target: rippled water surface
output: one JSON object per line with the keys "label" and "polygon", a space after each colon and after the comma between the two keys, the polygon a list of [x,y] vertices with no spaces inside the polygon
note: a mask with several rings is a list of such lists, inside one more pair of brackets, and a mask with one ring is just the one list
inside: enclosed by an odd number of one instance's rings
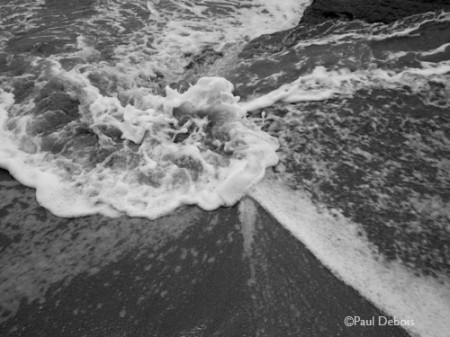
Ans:
{"label": "rippled water surface", "polygon": [[[0,261],[0,291],[2,320],[6,322],[16,314],[24,300],[45,302],[46,293],[61,282],[69,283],[79,275],[95,275],[128,254],[141,255],[184,237],[200,221],[214,233],[219,218],[237,221],[232,210],[205,213],[192,205],[208,210],[235,205],[244,195],[251,195],[301,241],[337,276],[390,314],[416,319],[417,324],[409,330],[422,336],[443,336],[448,326],[445,317],[449,310],[450,238],[450,14],[443,12],[419,14],[388,25],[333,21],[314,26],[296,25],[309,2],[285,1],[280,5],[269,1],[127,1],[115,0],[35,1],[14,0],[0,3],[0,143],[0,166],[10,172],[17,182],[3,172],[0,184]],[[264,227],[244,215],[249,205],[240,208],[242,242],[228,233],[228,239],[243,245],[245,259],[251,259],[255,235]],[[214,256],[198,257],[190,250],[193,259],[214,265]],[[258,283],[256,266],[249,266],[250,284]],[[228,246],[222,241],[216,245],[221,249]],[[164,293],[156,284],[154,292]]]}

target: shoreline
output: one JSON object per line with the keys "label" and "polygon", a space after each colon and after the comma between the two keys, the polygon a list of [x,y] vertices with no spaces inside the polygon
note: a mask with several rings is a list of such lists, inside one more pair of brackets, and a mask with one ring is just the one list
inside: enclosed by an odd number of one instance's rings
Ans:
{"label": "shoreline", "polygon": [[[104,256],[109,262],[95,260],[91,254],[83,256],[86,260],[75,275],[66,267],[53,269],[54,277],[59,276],[59,281],[48,280],[48,289],[42,294],[41,301],[22,302],[16,315],[0,325],[6,336],[95,336],[113,332],[139,336],[180,336],[190,331],[198,336],[273,336],[281,333],[285,336],[332,336],[344,333],[348,336],[376,336],[387,334],[391,336],[409,336],[403,329],[393,326],[361,326],[345,327],[344,316],[373,317],[387,317],[350,287],[334,277],[304,246],[267,213],[250,199],[244,199],[239,205],[210,212],[191,207],[159,220],[153,221],[121,218],[119,227],[113,220],[100,217],[86,217],[67,222],[65,226],[78,227],[75,231],[61,227],[49,242],[31,239],[26,245],[35,244],[34,254],[44,245],[49,250],[57,244],[65,254],[39,254],[37,265],[71,264],[81,258],[79,249],[73,244],[64,245],[66,235],[97,236],[99,232],[109,230],[97,244],[104,245]],[[148,234],[141,233],[143,237],[150,235],[160,238],[149,244],[136,237],[121,247],[117,243],[129,236],[133,226],[148,228]],[[30,274],[28,281],[39,279],[47,271],[43,269]],[[56,217],[41,209],[45,214],[44,221],[59,221]],[[92,229],[93,221],[100,223],[106,220],[98,229]],[[116,249],[115,256],[107,256],[108,249]],[[95,249],[95,240],[83,247]],[[35,218],[34,227],[39,228],[42,224]],[[33,255],[24,255],[22,261],[32,259]],[[9,254],[7,249],[3,251],[4,262]],[[27,270],[23,270],[22,280],[26,280]],[[30,209],[40,208],[34,203]],[[185,219],[185,223],[180,225],[180,219]]]}
{"label": "shoreline", "polygon": [[[37,204],[34,190],[19,184],[5,170],[0,169],[0,300],[2,337],[139,336],[193,336],[200,337],[281,336],[294,337],[351,336],[358,337],[388,335],[394,337],[412,336],[406,331],[415,331],[416,318],[388,316],[374,304],[387,303],[379,299],[372,302],[361,295],[377,281],[360,282],[353,288],[334,275],[342,275],[324,256],[332,250],[316,244],[313,222],[301,230],[280,220],[287,214],[269,214],[254,197],[245,197],[234,206],[207,212],[195,206],[182,207],[171,214],[155,220],[123,217],[113,219],[98,215],[75,218],[58,218]],[[393,5],[389,0],[378,0],[362,9],[356,0],[313,0],[296,28],[256,38],[247,44],[238,58],[251,60],[265,53],[277,53],[294,45],[306,37],[303,27],[312,35],[334,25],[337,20],[391,23],[400,18],[442,8],[450,10],[450,4],[440,1],[404,0]],[[340,186],[353,190],[351,170],[355,167],[344,167],[335,184],[318,193],[318,200],[308,201],[308,207],[323,204],[329,208],[341,209],[343,203],[368,205],[356,192],[351,200],[340,195]],[[345,217],[357,223],[373,237],[370,243],[378,245],[381,260],[395,253],[388,244],[396,245],[391,231],[383,231],[384,227],[371,227],[372,215],[364,209],[353,219],[353,210],[350,206]],[[219,62],[222,56],[207,50],[192,60],[190,67],[202,69]],[[403,276],[402,271],[388,270],[380,271],[392,291],[398,286],[401,293],[408,285],[389,283],[388,272]],[[443,261],[438,267],[429,264],[434,255],[424,262],[424,270],[446,271],[445,257],[438,251]],[[244,74],[237,61],[235,67],[227,70],[232,80]],[[247,97],[253,95],[251,89],[237,87],[237,94]],[[327,235],[339,240],[340,230],[332,227]],[[407,265],[408,271],[424,272],[415,265]],[[426,237],[430,246],[437,245],[432,236]],[[351,262],[345,260],[347,273],[352,270]],[[262,65],[254,71],[272,71]],[[429,311],[424,300],[423,313],[433,315]],[[359,263],[363,264],[373,257],[364,256]],[[442,327],[446,322],[437,319],[439,312],[435,319]],[[345,251],[345,239],[338,248]],[[407,257],[412,252],[399,250]],[[426,331],[431,334],[440,329],[430,329]],[[420,327],[433,324],[431,319]],[[385,139],[378,134],[371,139]],[[328,199],[320,200],[322,191]],[[433,289],[433,297],[441,289]],[[411,242],[406,234],[403,241]],[[325,139],[324,144],[335,142]],[[300,180],[303,172],[298,169]]]}

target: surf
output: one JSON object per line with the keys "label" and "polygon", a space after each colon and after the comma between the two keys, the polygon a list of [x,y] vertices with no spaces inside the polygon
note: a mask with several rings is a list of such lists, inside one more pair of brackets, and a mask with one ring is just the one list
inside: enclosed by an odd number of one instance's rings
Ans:
{"label": "surf", "polygon": [[[407,196],[395,208],[413,210],[420,220],[390,220],[383,229],[396,233],[449,233],[445,226],[447,200],[433,194],[447,183],[447,162],[432,150],[446,151],[448,140],[437,126],[449,104],[448,89],[450,65],[447,57],[448,41],[438,37],[429,44],[428,37],[448,25],[448,13],[429,13],[409,18],[390,25],[339,22],[306,29],[301,40],[288,44],[296,30],[283,32],[287,46],[271,49],[268,33],[294,27],[306,5],[287,1],[279,5],[266,1],[235,3],[152,1],[129,6],[123,1],[112,1],[93,8],[88,17],[74,17],[75,37],[70,36],[57,53],[43,36],[21,36],[21,43],[7,42],[12,53],[5,62],[0,99],[0,164],[20,182],[35,189],[38,202],[57,216],[70,218],[98,214],[116,218],[127,216],[161,221],[184,205],[196,205],[207,211],[235,204],[250,195],[303,243],[337,276],[390,315],[414,320],[415,325],[405,329],[423,336],[444,336],[449,329],[444,316],[449,310],[448,278],[443,268],[434,270],[436,275],[422,275],[421,264],[407,259],[421,249],[396,238],[392,244],[398,257],[387,259],[373,238],[375,230],[358,222],[367,221],[358,207],[380,217],[392,211],[392,196]],[[6,270],[13,275],[23,276],[35,291],[17,290],[9,302],[11,311],[16,311],[22,295],[34,299],[42,296],[55,279],[40,272],[40,284],[18,271]],[[251,258],[257,214],[251,200],[245,199],[239,207],[244,228],[245,255]],[[397,122],[405,131],[399,148],[407,150],[379,164],[390,148],[383,141],[370,143],[381,134],[400,142],[389,130]],[[408,185],[409,181],[392,182],[399,170],[409,179],[413,175],[431,189],[421,193]],[[21,7],[18,16],[40,13],[38,7]],[[420,157],[428,161],[413,172],[406,167]],[[242,45],[262,34],[256,51]],[[60,280],[74,273],[63,265],[55,278]],[[75,273],[97,272],[85,263]],[[433,117],[416,122],[422,108]],[[428,175],[428,164],[436,169],[436,175]],[[3,292],[8,294],[14,285],[7,283]],[[87,247],[95,245],[87,233]],[[433,218],[430,228],[420,225]],[[66,27],[57,27],[59,34],[64,34]],[[3,27],[11,27],[11,22],[2,21]],[[420,134],[421,124],[428,128]],[[252,282],[258,282],[253,270]],[[355,173],[350,180],[345,173]],[[1,43],[5,48],[8,35]]]}

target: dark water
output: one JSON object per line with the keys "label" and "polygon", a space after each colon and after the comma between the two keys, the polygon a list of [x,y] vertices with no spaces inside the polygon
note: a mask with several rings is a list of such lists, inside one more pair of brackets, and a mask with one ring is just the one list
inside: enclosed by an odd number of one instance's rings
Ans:
{"label": "dark water", "polygon": [[[263,210],[246,198],[244,207],[222,208],[215,212],[205,212],[196,208],[182,209],[167,217],[154,221],[124,218],[114,220],[97,217],[69,219],[63,221],[36,205],[33,190],[19,186],[3,175],[2,197],[11,196],[11,188],[17,193],[22,203],[11,201],[2,208],[5,232],[14,240],[3,247],[11,252],[8,264],[11,273],[15,273],[15,279],[2,279],[2,283],[17,291],[26,291],[30,296],[41,294],[40,298],[30,303],[23,301],[18,311],[1,325],[4,336],[273,336],[283,334],[289,336],[321,336],[325,335],[366,336],[378,336],[380,331],[375,328],[356,327],[348,330],[342,323],[344,316],[354,313],[368,318],[381,313],[369,303],[364,300],[350,287],[339,281],[302,245]],[[405,332],[395,327],[386,327],[381,330],[393,336],[408,336]],[[239,214],[245,206],[250,213],[246,218]],[[13,301],[3,304],[15,311]],[[16,289],[11,283],[20,284]]]}
{"label": "dark water", "polygon": [[[321,262],[387,314],[416,319],[416,325],[405,329],[423,336],[444,336],[448,325],[450,258],[450,13],[425,13],[387,25],[337,21],[285,30],[295,25],[306,3],[298,5],[287,1],[279,8],[268,2],[103,1],[33,1],[16,0],[0,3],[0,68],[2,127],[0,162],[21,184],[2,171],[0,185],[0,285],[2,336],[353,336],[408,335],[402,328],[347,328],[341,323],[348,314],[369,317],[383,313],[324,268]],[[385,269],[357,266],[352,270],[332,262],[337,251],[317,248],[295,230],[307,222],[319,224],[307,228],[323,242],[331,240],[319,223],[330,211],[344,218],[336,232],[349,233],[348,259],[352,265],[352,242],[364,242],[363,253]],[[267,170],[266,182],[277,184],[285,194],[256,194],[266,210],[246,199],[232,207],[208,212],[190,204],[210,210],[220,205],[232,206]],[[394,305],[385,300],[397,292],[379,282],[376,289],[354,282],[352,274],[383,280],[379,273],[393,275],[402,301]],[[204,76],[222,76],[234,85],[233,93],[244,103],[237,103],[225,82],[209,82],[199,93],[176,96],[166,86],[183,92]],[[310,202],[306,208],[287,214],[299,194]],[[285,213],[300,221],[293,228],[276,215]],[[237,172],[233,160],[246,163],[245,169]],[[186,197],[194,188],[203,199]],[[278,163],[273,162],[276,139]],[[286,210],[274,205],[277,198]],[[232,130],[242,130],[235,139]]]}
{"label": "dark water", "polygon": [[[450,128],[448,76],[429,78],[414,74],[414,70],[422,70],[425,64],[431,68],[448,64],[450,27],[446,20],[441,21],[433,14],[426,14],[389,25],[370,25],[359,23],[326,23],[316,27],[260,38],[248,45],[241,54],[245,61],[238,66],[231,77],[237,84],[237,91],[245,95],[264,93],[310,72],[319,65],[331,70],[348,69],[375,74],[373,81],[363,75],[364,86],[355,85],[351,96],[344,95],[322,102],[311,102],[274,106],[266,109],[267,116],[264,129],[281,140],[282,163],[275,170],[288,177],[288,184],[296,189],[304,189],[318,202],[341,210],[344,215],[362,224],[370,239],[384,256],[390,259],[399,259],[412,268],[427,273],[443,272],[448,275],[450,263],[448,225],[449,188]],[[402,83],[392,85],[376,75],[377,70],[392,74],[408,74]],[[247,79],[256,76],[262,78],[248,86]],[[447,67],[442,74],[449,74]],[[272,74],[278,74],[275,81]]]}

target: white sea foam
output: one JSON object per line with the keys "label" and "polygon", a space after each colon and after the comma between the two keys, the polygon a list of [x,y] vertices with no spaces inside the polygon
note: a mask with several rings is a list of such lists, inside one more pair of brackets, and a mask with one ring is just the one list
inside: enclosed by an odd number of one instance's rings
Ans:
{"label": "white sea foam", "polygon": [[98,14],[85,20],[90,30],[97,31],[100,21],[103,30],[105,25],[110,29],[117,32],[119,37],[113,42],[115,59],[123,65],[131,74],[133,68],[138,68],[141,75],[151,75],[156,72],[163,73],[168,80],[185,72],[184,67],[190,60],[191,55],[199,54],[205,47],[226,53],[245,42],[260,35],[290,28],[296,25],[310,0],[287,0],[276,4],[267,0],[252,0],[238,1],[229,0],[217,2],[204,0],[192,1],[180,0],[150,1],[140,1],[133,3],[133,9],[126,0],[112,0],[105,3],[100,3],[97,7]]}
{"label": "white sea foam", "polygon": [[[423,69],[411,69],[397,72],[377,69],[353,71],[342,69],[338,71],[317,67],[313,72],[262,97],[240,104],[232,94],[232,84],[221,78],[204,78],[184,94],[168,89],[165,97],[152,94],[150,89],[141,87],[140,78],[162,72],[169,78],[183,71],[191,53],[196,54],[209,45],[222,52],[232,49],[230,44],[236,44],[262,34],[295,26],[308,1],[300,2],[293,0],[276,3],[269,0],[233,2],[225,1],[215,6],[207,1],[199,1],[194,5],[189,1],[166,1],[136,2],[151,15],[148,21],[139,21],[144,26],[129,33],[120,7],[128,2],[119,0],[99,8],[99,16],[88,20],[95,31],[99,27],[95,20],[102,18],[127,40],[114,47],[114,63],[99,62],[82,74],[80,67],[68,72],[57,68],[52,76],[63,80],[67,93],[80,101],[81,118],[106,146],[111,142],[99,129],[104,124],[120,130],[123,142],[132,146],[117,149],[117,164],[113,156],[91,168],[83,157],[60,156],[37,151],[43,146],[39,137],[27,135],[25,131],[32,121],[29,117],[15,117],[16,128],[7,127],[14,100],[12,94],[0,93],[0,165],[8,170],[23,184],[36,188],[39,202],[56,214],[62,216],[77,216],[98,213],[114,216],[124,213],[152,218],[165,214],[182,204],[196,204],[206,209],[233,204],[263,177],[266,167],[277,164],[276,141],[245,119],[245,112],[263,108],[278,102],[320,101],[335,97],[351,95],[358,89],[371,87],[396,88],[407,84],[415,93],[425,90],[430,77],[448,87],[449,64],[444,62],[436,66],[423,62]],[[449,291],[432,279],[414,276],[399,265],[380,263],[370,249],[370,244],[358,235],[358,225],[349,221],[336,212],[319,212],[304,194],[292,191],[270,177],[255,187],[250,194],[271,213],[338,276],[388,313],[416,321],[411,330],[425,336],[445,336],[450,329],[446,316],[450,309]],[[120,79],[120,90],[132,92],[137,103],[124,106],[117,96],[105,96],[87,79],[93,69],[99,69]],[[297,49],[312,44],[338,43],[346,39],[368,38],[366,32],[353,32],[299,43]],[[99,53],[87,39],[80,36],[75,56],[94,61]],[[395,32],[377,25],[373,29],[387,32],[373,35],[372,41],[413,34],[418,25]],[[245,250],[249,253],[253,237],[253,226],[245,231]],[[177,136],[188,136],[181,141],[175,141]],[[449,17],[443,15],[439,20],[448,21]],[[134,18],[134,12],[128,9],[130,18]],[[251,208],[246,217],[254,216]],[[211,16],[212,9],[220,13]],[[437,47],[431,53],[443,51]],[[137,156],[137,163],[131,162]]]}
{"label": "white sea foam", "polygon": [[[40,137],[27,135],[25,131],[33,128],[33,121],[26,117],[27,127],[7,130],[7,108],[13,103],[11,94],[3,93],[4,101],[1,113],[1,126],[0,165],[10,171],[13,176],[25,185],[36,188],[37,201],[58,216],[69,217],[100,213],[110,216],[118,215],[122,212],[132,216],[155,218],[168,213],[183,204],[195,204],[209,211],[223,205],[232,205],[246,193],[247,189],[263,178],[266,168],[279,162],[275,151],[278,145],[276,140],[263,132],[245,118],[245,113],[237,104],[238,99],[232,95],[233,86],[223,78],[203,78],[186,92],[182,94],[168,88],[166,97],[148,95],[144,100],[147,105],[141,109],[131,106],[122,107],[116,97],[104,97],[81,75],[72,72],[59,75],[74,88],[72,93],[81,101],[82,120],[88,123],[99,139],[99,143],[108,146],[111,142],[99,129],[102,124],[121,130],[122,138],[138,147],[136,152],[125,146],[115,151],[103,161],[94,166],[78,152],[62,155],[39,151],[30,153],[23,149],[22,143],[33,143],[35,148],[41,148]],[[134,160],[135,164],[122,166],[116,162]],[[184,140],[175,141],[177,135],[182,135]]]}
{"label": "white sea foam", "polygon": [[419,69],[415,68],[408,69],[396,72],[392,70],[379,69],[350,71],[349,69],[343,68],[339,70],[329,70],[321,66],[316,67],[310,74],[303,75],[293,82],[283,85],[279,88],[266,94],[242,103],[241,106],[245,111],[251,111],[268,107],[278,102],[291,103],[310,101],[323,101],[337,96],[344,97],[353,95],[357,90],[364,89],[372,89],[376,88],[393,89],[404,87],[409,87],[413,92],[418,93],[429,91],[429,84],[431,80],[437,83],[440,83],[448,88],[450,68],[450,62],[442,62],[438,64],[434,64],[422,62],[423,67]]}
{"label": "white sea foam", "polygon": [[[447,316],[450,311],[450,281],[445,275],[438,279],[427,276],[418,276],[398,262],[385,262],[365,237],[360,234],[365,232],[360,225],[345,218],[338,210],[319,210],[306,193],[292,190],[285,185],[282,178],[269,174],[264,180],[253,188],[250,195],[311,250],[333,273],[387,313],[398,318],[415,321],[413,325],[403,327],[414,335],[440,337],[447,337],[450,326]],[[434,95],[429,83],[438,83],[449,93],[450,73],[450,65],[447,60],[436,63],[422,62],[421,68],[387,69],[379,68],[352,70],[344,68],[337,70],[318,66],[310,73],[299,77],[296,81],[284,85],[268,94],[257,97],[241,104],[243,110],[250,111],[267,108],[278,102],[289,103],[333,99],[345,99],[352,96],[359,90],[364,89],[402,90],[407,87],[413,94],[424,96],[424,101],[431,105],[436,103],[426,97]],[[444,95],[440,103],[448,106],[450,102],[448,95]],[[443,51],[446,45],[433,50],[433,53]]]}
{"label": "white sea foam", "polygon": [[36,27],[40,24],[36,18],[36,14],[45,2],[45,0],[41,0],[33,1],[32,3],[20,0],[13,0],[9,1],[4,1],[0,2],[0,19],[0,47],[2,47],[15,32],[28,30]]}
{"label": "white sea foam", "polygon": [[450,20],[450,14],[446,12],[438,14],[431,12],[409,17],[403,20],[400,20],[388,25],[377,23],[369,24],[360,22],[361,26],[357,26],[351,29],[344,23],[338,21],[334,24],[344,29],[337,28],[331,35],[328,31],[325,35],[320,35],[317,37],[301,39],[294,47],[299,49],[313,45],[333,45],[346,42],[355,41],[382,41],[397,38],[417,36],[421,35],[419,31],[421,27],[431,23],[448,23]]}
{"label": "white sea foam", "polygon": [[450,311],[450,280],[446,280],[442,283],[430,277],[414,275],[412,271],[407,270],[399,264],[394,262],[387,263],[380,260],[380,256],[373,251],[368,240],[360,235],[360,226],[343,217],[339,212],[335,211],[318,210],[305,193],[298,191],[294,191],[285,186],[274,177],[269,175],[259,184],[254,188],[250,194],[256,200],[285,227],[307,246],[310,251],[336,275],[354,288],[377,306],[389,314],[405,320],[413,320],[415,325],[403,326],[409,331],[423,336],[436,337],[446,337],[450,328],[450,323],[447,316]]}
{"label": "white sea foam", "polygon": [[[62,219],[49,214],[37,205],[34,191],[21,187],[18,182],[8,180],[0,181],[0,209],[4,210],[1,218],[2,234],[11,238],[19,238],[5,248],[0,255],[0,324],[13,317],[24,303],[45,303],[49,289],[55,294],[62,290],[75,278],[98,273],[103,267],[112,265],[125,256],[131,256],[137,261],[142,260],[142,253],[146,256],[145,272],[151,269],[167,258],[167,254],[174,254],[171,249],[160,249],[172,240],[176,240],[187,228],[197,225],[199,216],[206,217],[197,207],[187,208],[154,221],[148,221],[144,219],[123,217],[114,219],[97,216],[68,219]],[[131,282],[139,282],[139,277],[134,277],[126,270],[117,270],[114,274],[122,273]],[[71,310],[77,310],[77,303],[72,303]],[[148,255],[156,252],[153,260]],[[157,274],[160,269],[156,268],[152,275]],[[158,286],[153,290],[158,293]]]}

